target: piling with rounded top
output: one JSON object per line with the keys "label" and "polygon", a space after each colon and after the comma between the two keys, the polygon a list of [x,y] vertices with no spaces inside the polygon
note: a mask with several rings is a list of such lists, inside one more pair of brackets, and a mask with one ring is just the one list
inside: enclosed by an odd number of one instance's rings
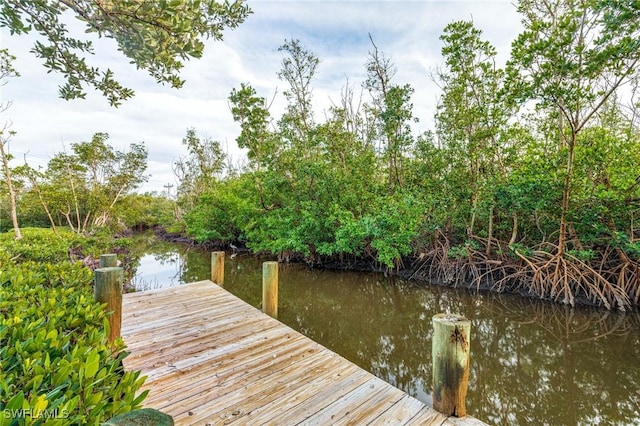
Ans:
{"label": "piling with rounded top", "polygon": [[99,266],[100,268],[109,267],[117,267],[118,265],[117,255],[115,254],[102,254],[100,257]]}
{"label": "piling with rounded top", "polygon": [[218,251],[212,252],[211,259],[211,280],[215,283],[222,287],[224,283],[224,263],[225,251]]}
{"label": "piling with rounded top", "polygon": [[434,330],[432,344],[433,378],[433,408],[442,413],[449,416],[464,417],[466,413],[465,401],[469,378],[470,330],[471,322],[462,315],[448,314],[435,314],[432,320]]}
{"label": "piling with rounded top", "polygon": [[111,313],[109,317],[110,330],[109,332],[108,341],[112,343],[121,336],[122,308],[122,289],[124,274],[122,267],[105,267],[95,269],[94,273],[95,275],[94,297],[97,302],[106,304],[106,311]]}
{"label": "piling with rounded top", "polygon": [[263,262],[263,277],[262,300],[262,308],[263,312],[276,319],[278,315],[278,262],[275,261]]}

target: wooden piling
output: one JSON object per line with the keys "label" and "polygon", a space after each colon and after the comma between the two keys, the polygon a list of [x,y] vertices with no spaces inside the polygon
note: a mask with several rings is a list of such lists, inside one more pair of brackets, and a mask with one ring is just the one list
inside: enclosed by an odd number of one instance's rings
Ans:
{"label": "wooden piling", "polygon": [[450,314],[436,314],[432,320],[434,330],[432,344],[433,378],[433,408],[446,415],[460,417],[464,417],[466,413],[465,400],[467,392],[469,373],[470,333],[471,322],[463,316]]}
{"label": "wooden piling", "polygon": [[117,267],[118,265],[117,255],[115,254],[102,254],[100,257],[100,261],[99,266],[100,268],[109,267]]}
{"label": "wooden piling", "polygon": [[263,262],[263,277],[262,300],[262,308],[263,312],[276,319],[278,315],[278,262],[275,261]]}
{"label": "wooden piling", "polygon": [[211,280],[215,283],[222,287],[224,283],[224,263],[225,251],[218,251],[212,252],[211,259]]}
{"label": "wooden piling", "polygon": [[95,269],[94,273],[95,275],[94,297],[97,302],[107,304],[106,308],[107,312],[111,312],[109,319],[110,328],[109,332],[108,341],[113,342],[121,336],[122,310],[122,288],[124,276],[122,267],[104,267]]}

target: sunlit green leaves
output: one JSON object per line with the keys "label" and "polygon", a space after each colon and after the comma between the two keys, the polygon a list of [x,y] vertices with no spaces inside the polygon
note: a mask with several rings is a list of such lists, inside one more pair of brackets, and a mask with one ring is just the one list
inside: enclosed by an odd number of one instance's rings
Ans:
{"label": "sunlit green leaves", "polygon": [[[137,372],[124,372],[121,365],[125,352],[116,355],[107,343],[103,323],[106,313],[93,299],[90,272],[83,265],[64,262],[58,264],[25,262],[18,265],[4,258],[0,260],[0,310],[3,314],[0,320],[0,370],[3,374],[0,389],[0,409],[4,410],[1,421],[7,420],[6,412],[16,413],[21,409],[25,416],[9,418],[9,424],[43,424],[41,414],[46,410],[48,424],[98,424],[113,416],[139,407],[146,393],[135,396],[143,381]],[[117,346],[115,352],[123,350],[122,346]]]}

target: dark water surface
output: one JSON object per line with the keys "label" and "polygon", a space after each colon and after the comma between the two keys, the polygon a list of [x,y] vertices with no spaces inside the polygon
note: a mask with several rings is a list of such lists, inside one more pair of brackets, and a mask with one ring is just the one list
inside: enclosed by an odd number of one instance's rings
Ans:
{"label": "dark water surface", "polygon": [[[303,265],[280,265],[279,319],[283,322],[369,371],[423,401],[431,404],[431,317],[438,312],[463,314],[472,320],[470,385],[467,400],[467,413],[488,423],[504,425],[640,425],[640,316],[592,309],[573,309],[518,297],[479,293],[384,278],[383,275],[309,270]],[[172,286],[210,278],[210,253],[174,244],[154,242],[150,236],[139,238],[138,249],[145,254],[133,282],[139,290]],[[254,306],[260,307],[262,270],[263,259],[227,253],[225,264],[225,288]]]}

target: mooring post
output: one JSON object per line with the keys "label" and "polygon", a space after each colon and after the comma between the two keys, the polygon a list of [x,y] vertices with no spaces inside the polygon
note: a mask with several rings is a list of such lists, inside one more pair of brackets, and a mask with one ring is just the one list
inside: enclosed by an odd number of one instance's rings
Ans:
{"label": "mooring post", "polygon": [[215,283],[222,287],[224,283],[224,263],[225,251],[218,251],[212,252],[211,259],[211,280]]}
{"label": "mooring post", "polygon": [[118,262],[116,254],[102,254],[100,257],[99,267],[101,268],[108,267],[114,267],[118,266],[117,262]]}
{"label": "mooring post", "polygon": [[464,417],[466,413],[465,400],[467,392],[469,374],[470,334],[471,322],[462,315],[446,314],[435,314],[432,319],[434,331],[432,343],[433,395],[433,408],[442,413],[449,416]]}
{"label": "mooring post", "polygon": [[278,315],[278,262],[275,261],[263,262],[263,277],[262,300],[262,311],[276,319]]}
{"label": "mooring post", "polygon": [[97,302],[102,303],[106,303],[106,311],[111,313],[109,320],[110,329],[108,339],[111,344],[121,335],[122,309],[122,288],[124,275],[123,268],[119,267],[103,267],[95,269],[94,274],[95,274],[94,297]]}

